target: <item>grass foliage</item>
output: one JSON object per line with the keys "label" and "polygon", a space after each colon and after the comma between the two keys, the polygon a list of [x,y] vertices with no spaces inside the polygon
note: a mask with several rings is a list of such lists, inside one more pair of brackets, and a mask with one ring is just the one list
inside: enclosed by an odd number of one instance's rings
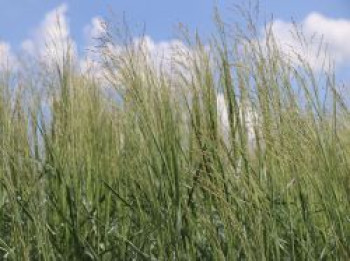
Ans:
{"label": "grass foliage", "polygon": [[198,35],[183,37],[188,51],[178,50],[181,55],[160,64],[142,46],[110,29],[100,41],[99,57],[104,79],[97,78],[93,73],[80,73],[69,50],[54,69],[37,66],[35,71],[27,73],[3,69],[1,73],[0,98],[0,260],[350,260],[350,170],[349,115],[343,95],[338,90],[334,74],[314,72],[302,57],[297,65],[286,59],[270,31],[264,43],[257,41],[258,36],[251,27],[252,36],[233,33],[217,18],[217,34],[205,45]]}

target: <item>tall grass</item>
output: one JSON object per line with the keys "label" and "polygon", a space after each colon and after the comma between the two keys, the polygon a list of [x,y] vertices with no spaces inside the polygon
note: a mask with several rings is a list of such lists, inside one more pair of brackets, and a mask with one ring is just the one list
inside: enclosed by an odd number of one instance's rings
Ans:
{"label": "tall grass", "polygon": [[171,61],[158,62],[143,45],[143,41],[134,42],[128,35],[124,39],[110,28],[102,39],[99,52],[105,79],[97,79],[94,74],[80,73],[69,51],[62,58],[64,62],[48,72],[43,69],[38,81],[33,74],[25,77],[10,70],[2,71],[0,103],[0,256],[4,260],[346,260],[350,258],[350,211],[349,115],[332,73],[314,73],[303,57],[297,65],[287,60],[268,29],[266,43],[259,42],[257,32],[251,37],[229,34],[222,22],[217,18],[218,31],[208,44],[204,44],[198,35],[186,37],[186,48],[178,50]]}

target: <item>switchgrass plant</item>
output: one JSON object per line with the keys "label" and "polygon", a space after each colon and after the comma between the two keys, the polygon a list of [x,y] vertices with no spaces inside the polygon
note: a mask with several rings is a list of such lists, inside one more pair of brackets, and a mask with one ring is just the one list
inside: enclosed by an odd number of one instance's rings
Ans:
{"label": "switchgrass plant", "polygon": [[346,260],[350,258],[350,211],[349,115],[333,74],[314,72],[302,56],[296,65],[288,60],[269,31],[265,42],[260,42],[258,33],[248,37],[228,34],[226,27],[217,18],[218,33],[205,45],[198,35],[185,37],[184,44],[171,59],[162,61],[152,58],[141,37],[136,44],[129,35],[123,39],[110,28],[101,40],[99,51],[104,80],[79,71],[69,50],[60,58],[64,61],[33,83],[30,78],[12,74],[10,70],[2,71],[0,105],[0,216],[0,254],[2,260]]}

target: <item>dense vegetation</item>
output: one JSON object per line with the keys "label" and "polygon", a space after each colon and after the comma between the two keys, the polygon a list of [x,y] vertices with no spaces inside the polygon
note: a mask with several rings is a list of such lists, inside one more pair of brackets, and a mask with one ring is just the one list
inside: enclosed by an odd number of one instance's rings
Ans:
{"label": "dense vegetation", "polygon": [[53,66],[32,66],[31,72],[2,67],[0,91],[0,260],[346,260],[350,259],[350,169],[349,116],[343,94],[339,92],[335,76],[328,70],[315,73],[301,56],[298,63],[288,60],[267,28],[267,36],[264,42],[257,41],[259,35],[250,24],[249,33],[226,27],[218,18],[216,35],[204,44],[198,35],[184,37],[186,50],[179,48],[171,61],[160,61],[148,53],[141,40],[136,43],[128,33],[123,34],[108,26],[106,34],[101,38],[97,56],[101,72],[81,72],[68,48]]}

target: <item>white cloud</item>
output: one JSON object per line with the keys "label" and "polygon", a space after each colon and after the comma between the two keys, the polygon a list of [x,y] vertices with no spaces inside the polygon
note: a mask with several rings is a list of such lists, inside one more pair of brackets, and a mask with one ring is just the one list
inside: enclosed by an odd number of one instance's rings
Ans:
{"label": "white cloud", "polygon": [[94,46],[98,43],[98,39],[103,36],[106,31],[106,28],[104,19],[100,17],[97,16],[92,18],[90,24],[89,24],[84,28],[84,32],[87,44],[89,45],[87,46]]}
{"label": "white cloud", "polygon": [[[254,148],[256,144],[256,135],[255,130],[259,124],[260,118],[257,112],[251,105],[248,100],[246,103],[238,105],[239,115],[239,119],[244,127],[246,131],[247,139],[249,148]],[[217,93],[217,104],[218,120],[222,135],[226,140],[229,136],[230,130],[230,125],[228,113],[228,109],[226,101],[223,93]],[[257,134],[261,136],[261,133]]]}
{"label": "white cloud", "polygon": [[225,100],[224,96],[222,93],[218,93],[217,96],[217,103],[218,119],[221,124],[222,130],[227,136],[228,134],[229,122],[228,115],[228,111]]}
{"label": "white cloud", "polygon": [[22,42],[22,50],[32,56],[37,57],[46,65],[50,66],[56,64],[62,65],[62,60],[68,53],[74,57],[76,54],[76,45],[70,35],[70,29],[67,17],[67,12],[68,8],[66,4],[63,4],[46,14],[44,19],[34,33],[31,38]]}
{"label": "white cloud", "polygon": [[0,42],[0,70],[15,69],[17,66],[17,60],[14,54],[12,53],[10,44],[9,44],[5,42]]}
{"label": "white cloud", "polygon": [[[101,54],[107,55],[110,58],[117,60],[116,58],[121,56],[126,49],[132,49],[138,53],[138,58],[143,59],[138,65],[142,66],[142,62],[146,62],[150,65],[152,65],[157,72],[163,72],[170,73],[173,68],[175,62],[185,61],[185,55],[189,55],[191,52],[182,41],[175,39],[167,41],[156,42],[149,36],[137,37],[133,38],[131,43],[127,46],[123,46],[116,43],[108,43],[101,49],[98,48],[100,43],[99,39],[104,37],[107,29],[106,21],[99,17],[94,17],[91,21],[89,25],[85,26],[84,30],[86,41],[86,54],[84,58],[80,60],[80,68],[83,73],[89,73],[94,76],[95,79],[102,79],[106,73],[111,73],[104,70],[101,64]],[[112,73],[117,73],[116,71]]]}
{"label": "white cloud", "polygon": [[80,60],[80,67],[82,72],[86,74],[92,73],[94,78],[99,79],[103,79],[103,71],[100,62],[100,57],[98,51],[99,38],[103,36],[105,32],[105,21],[100,17],[93,17],[89,25],[85,26],[84,30],[86,45],[85,50],[84,48],[85,53],[85,57]]}
{"label": "white cloud", "polygon": [[[322,69],[322,61],[328,62],[328,59],[338,67],[350,65],[350,20],[340,19],[332,19],[315,12],[309,14],[302,22],[296,25],[302,32],[305,37],[305,41],[298,39],[295,25],[281,20],[276,20],[272,25],[272,30],[277,41],[282,51],[296,63],[300,63],[298,56],[299,55],[308,62],[313,69],[318,70]],[[326,49],[326,52],[319,49],[321,41]],[[262,40],[266,42],[266,37]],[[325,70],[330,69],[326,67]]]}
{"label": "white cloud", "polygon": [[146,61],[150,64],[155,68],[157,72],[161,72],[166,73],[170,75],[176,70],[180,70],[179,64],[187,64],[194,57],[195,50],[187,46],[181,41],[177,39],[173,39],[168,41],[155,42],[150,36],[146,36],[142,38],[138,38],[134,39],[134,44],[136,48],[141,47],[141,52],[146,55]]}
{"label": "white cloud", "polygon": [[337,63],[341,64],[350,63],[350,20],[340,19],[331,19],[316,13],[311,13],[306,19],[304,23],[306,32],[309,34],[313,32],[323,35],[326,43],[330,49],[330,53]]}

